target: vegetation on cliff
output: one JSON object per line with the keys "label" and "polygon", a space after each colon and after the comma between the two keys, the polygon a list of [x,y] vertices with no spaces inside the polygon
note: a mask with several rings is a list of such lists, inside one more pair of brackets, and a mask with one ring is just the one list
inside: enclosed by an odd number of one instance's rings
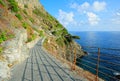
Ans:
{"label": "vegetation on cliff", "polygon": [[[42,6],[38,1],[39,0],[23,0],[0,0],[0,15],[1,13],[0,20],[0,44],[1,44],[5,41],[14,38],[14,30],[17,29],[23,29],[27,31],[27,39],[26,43],[30,42],[38,37],[46,37],[45,41],[44,41],[43,45],[46,49],[49,52],[53,53],[61,57],[63,57],[71,52],[69,51],[71,50],[67,51],[67,49],[69,49],[72,44],[72,48],[74,48],[78,50],[78,54],[80,50],[80,49],[78,45],[74,43],[73,39],[75,38],[79,39],[79,37],[77,36],[73,36],[69,34],[67,30],[66,30],[62,24],[61,25],[57,19],[52,16],[47,12],[46,12]],[[1,45],[0,52],[2,52],[2,47]],[[35,2],[31,4],[31,3],[32,1]],[[59,51],[62,50],[61,52]],[[62,53],[63,52],[65,53]]]}

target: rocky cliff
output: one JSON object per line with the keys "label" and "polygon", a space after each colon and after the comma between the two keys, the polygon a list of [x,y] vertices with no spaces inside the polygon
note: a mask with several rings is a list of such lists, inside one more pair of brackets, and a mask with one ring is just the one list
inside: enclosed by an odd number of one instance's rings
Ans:
{"label": "rocky cliff", "polygon": [[10,68],[17,63],[21,62],[26,59],[29,55],[29,49],[35,45],[35,44],[39,39],[44,37],[45,39],[43,45],[44,48],[51,54],[60,58],[62,58],[72,62],[73,60],[74,54],[74,50],[76,50],[77,57],[78,56],[82,56],[83,54],[83,53],[79,45],[73,41],[72,37],[59,21],[58,21],[53,17],[46,11],[45,11],[43,7],[40,3],[39,0],[0,0],[0,81],[5,80],[9,77],[10,77]]}

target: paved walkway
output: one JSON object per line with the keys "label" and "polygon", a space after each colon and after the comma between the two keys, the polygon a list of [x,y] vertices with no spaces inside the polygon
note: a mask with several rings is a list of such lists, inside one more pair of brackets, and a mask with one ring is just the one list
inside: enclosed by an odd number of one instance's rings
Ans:
{"label": "paved walkway", "polygon": [[41,42],[38,42],[35,46],[35,47],[30,50],[30,57],[25,60],[26,61],[22,63],[18,65],[17,65],[12,69],[12,73],[13,73],[11,77],[13,77],[8,81],[86,81],[86,80],[77,75],[71,71],[70,70],[70,69],[64,66],[66,65],[62,63],[58,60],[49,54],[44,51],[41,46]]}

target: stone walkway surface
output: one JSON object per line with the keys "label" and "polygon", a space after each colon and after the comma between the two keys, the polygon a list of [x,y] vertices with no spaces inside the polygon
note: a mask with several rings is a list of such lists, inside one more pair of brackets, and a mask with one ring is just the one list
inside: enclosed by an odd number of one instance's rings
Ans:
{"label": "stone walkway surface", "polygon": [[70,70],[70,68],[66,67],[66,65],[55,58],[51,55],[46,52],[42,49],[41,42],[39,41],[30,51],[30,57],[27,58],[23,63],[19,64],[12,68],[12,75],[10,80],[8,81],[86,81],[85,79],[79,76],[75,73]]}

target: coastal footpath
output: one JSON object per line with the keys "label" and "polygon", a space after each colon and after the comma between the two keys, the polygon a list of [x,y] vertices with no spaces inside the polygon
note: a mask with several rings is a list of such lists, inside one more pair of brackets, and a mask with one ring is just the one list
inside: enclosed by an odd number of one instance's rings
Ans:
{"label": "coastal footpath", "polygon": [[33,48],[31,48],[30,52],[29,50],[30,57],[29,57],[22,63],[18,64],[12,68],[12,75],[9,81],[25,81],[29,80],[34,81],[88,81],[88,80],[84,78],[79,76],[76,72],[70,70],[72,69],[67,65],[65,64],[67,63],[63,63],[55,58],[55,57],[47,53],[42,46],[42,42],[41,44],[42,39],[40,40],[39,40]]}

